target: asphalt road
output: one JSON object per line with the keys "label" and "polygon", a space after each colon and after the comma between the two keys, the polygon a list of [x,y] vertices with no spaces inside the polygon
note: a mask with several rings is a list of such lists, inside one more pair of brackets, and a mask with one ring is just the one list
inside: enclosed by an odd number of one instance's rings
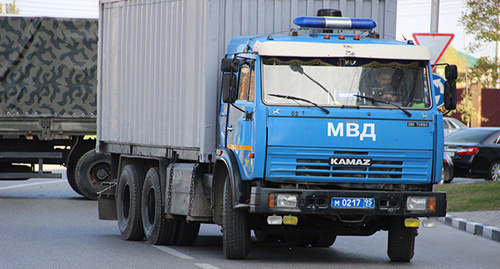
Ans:
{"label": "asphalt road", "polygon": [[473,235],[439,223],[436,228],[428,229],[420,228],[416,243],[415,256],[410,264],[391,263],[386,255],[387,239],[387,232],[381,232],[369,237],[339,237],[331,248],[290,248],[277,244],[264,244],[253,241],[251,253],[246,261],[230,261],[225,259],[222,252],[222,240],[219,226],[213,225],[202,225],[200,234],[194,246],[184,247],[152,246],[144,242],[122,241],[116,221],[102,221],[98,219],[97,202],[86,200],[73,192],[65,180],[49,179],[32,179],[25,181],[0,181],[0,268],[184,268],[239,268],[243,269],[268,268],[382,268],[391,267],[434,268],[500,268],[500,243]]}

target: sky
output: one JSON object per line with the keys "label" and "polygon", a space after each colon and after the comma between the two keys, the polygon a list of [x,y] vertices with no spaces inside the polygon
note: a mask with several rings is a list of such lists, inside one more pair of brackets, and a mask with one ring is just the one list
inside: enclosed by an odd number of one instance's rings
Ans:
{"label": "sky", "polygon": [[[413,39],[412,33],[430,33],[430,22],[431,0],[398,0],[397,25],[396,35],[398,40],[402,40],[403,35],[408,39]],[[440,0],[438,33],[453,33],[455,36],[451,44],[460,51],[465,52],[468,44],[473,41],[473,37],[465,34],[463,28],[458,21],[464,11],[466,11],[464,0]],[[496,45],[491,43],[471,55],[475,57],[488,56],[495,57]]]}
{"label": "sky", "polygon": [[[98,18],[98,0],[16,0],[16,4],[21,10],[21,15],[28,16],[41,16],[64,17],[87,18]],[[397,0],[398,7],[397,16],[397,40],[403,40],[403,36],[407,39],[413,39],[412,33],[426,33],[430,32],[430,20],[431,0]],[[461,15],[465,8],[464,0],[439,0],[440,4],[439,33],[453,33],[455,36],[451,44],[460,51],[466,52],[465,48],[474,39],[470,36],[465,35],[463,28],[458,22]],[[490,43],[484,48],[470,55],[475,57],[486,56],[494,57],[496,48],[494,43]],[[0,0],[0,3],[12,3],[12,0]]]}

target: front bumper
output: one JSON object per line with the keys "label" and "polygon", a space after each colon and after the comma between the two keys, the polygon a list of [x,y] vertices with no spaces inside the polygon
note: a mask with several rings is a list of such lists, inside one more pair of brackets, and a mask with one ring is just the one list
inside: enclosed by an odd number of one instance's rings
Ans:
{"label": "front bumper", "polygon": [[[252,187],[249,213],[278,214],[308,214],[331,215],[356,215],[379,216],[429,217],[444,217],[446,214],[446,193],[442,192],[426,192],[404,191],[362,191],[340,190],[320,190],[298,189],[282,189],[272,188]],[[333,197],[338,198],[374,198],[375,204],[373,208],[335,208],[331,206],[331,201]],[[406,209],[407,196],[414,196],[435,197],[435,209],[432,211],[410,211]],[[298,202],[296,208],[287,208],[269,207],[268,198],[270,194],[280,194],[278,193],[294,194],[298,194]]]}

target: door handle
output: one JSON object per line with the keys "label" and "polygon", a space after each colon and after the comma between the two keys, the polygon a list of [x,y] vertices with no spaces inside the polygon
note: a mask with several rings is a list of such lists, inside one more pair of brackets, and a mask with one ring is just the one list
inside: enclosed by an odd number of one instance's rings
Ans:
{"label": "door handle", "polygon": [[233,130],[233,126],[231,125],[227,127],[227,131],[232,132]]}

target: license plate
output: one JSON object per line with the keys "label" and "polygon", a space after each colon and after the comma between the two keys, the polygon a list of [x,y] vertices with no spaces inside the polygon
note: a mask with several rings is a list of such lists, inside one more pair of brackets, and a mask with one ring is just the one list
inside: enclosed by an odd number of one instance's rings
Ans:
{"label": "license plate", "polygon": [[331,201],[331,207],[336,208],[346,208],[363,209],[367,208],[370,209],[375,207],[375,199],[373,198],[332,198]]}

